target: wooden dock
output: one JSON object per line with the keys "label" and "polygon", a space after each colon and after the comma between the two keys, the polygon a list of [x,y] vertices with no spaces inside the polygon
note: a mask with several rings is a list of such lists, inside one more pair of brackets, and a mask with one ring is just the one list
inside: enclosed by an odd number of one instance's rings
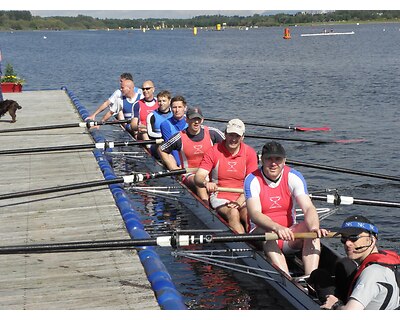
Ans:
{"label": "wooden dock", "polygon": [[[0,309],[23,310],[85,310],[89,309],[118,310],[155,310],[160,309],[135,249],[122,251],[111,251],[10,255],[0,255]],[[96,240],[130,239],[108,186],[84,189],[11,199],[0,200],[0,246],[42,243]],[[13,155],[0,155],[0,194],[43,188],[104,179],[91,150]],[[3,98],[16,100],[23,108],[17,111],[17,123],[9,123],[11,117],[7,114],[0,119],[0,129],[71,123],[82,121],[65,92],[61,90],[52,91],[30,91],[19,93],[5,93]],[[85,128],[76,127],[63,129],[0,134],[1,150],[93,143],[92,138]]]}

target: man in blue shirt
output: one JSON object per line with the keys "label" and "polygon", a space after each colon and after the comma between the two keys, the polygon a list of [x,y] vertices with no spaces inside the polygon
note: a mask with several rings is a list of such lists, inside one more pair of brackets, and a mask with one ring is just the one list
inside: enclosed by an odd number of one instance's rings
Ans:
{"label": "man in blue shirt", "polygon": [[[172,117],[162,122],[160,127],[161,131],[162,137],[166,142],[173,136],[177,133],[187,128],[186,116],[187,106],[185,98],[182,96],[176,96],[171,99],[171,107],[173,115]],[[179,155],[177,151],[174,149],[172,153],[179,167],[181,165]]]}

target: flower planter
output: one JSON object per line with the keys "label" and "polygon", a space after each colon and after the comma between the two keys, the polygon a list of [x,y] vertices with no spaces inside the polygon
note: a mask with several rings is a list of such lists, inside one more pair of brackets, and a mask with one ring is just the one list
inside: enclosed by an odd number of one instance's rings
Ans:
{"label": "flower planter", "polygon": [[1,83],[1,88],[3,93],[18,92],[22,92],[22,85],[20,84],[13,83],[7,82],[3,82],[5,83]]}

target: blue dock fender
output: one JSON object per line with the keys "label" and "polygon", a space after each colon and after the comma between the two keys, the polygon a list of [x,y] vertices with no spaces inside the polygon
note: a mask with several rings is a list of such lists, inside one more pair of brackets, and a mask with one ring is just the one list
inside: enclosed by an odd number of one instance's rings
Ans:
{"label": "blue dock fender", "polygon": [[[138,249],[138,255],[146,273],[148,279],[156,296],[159,306],[164,310],[188,310],[184,302],[182,296],[176,288],[169,273],[158,255],[152,247],[142,247]],[[120,185],[114,184],[109,186],[125,224],[127,231],[132,239],[137,239],[150,238],[150,236],[144,229],[137,212],[134,210],[129,197]],[[116,176],[111,166],[100,150],[95,149],[93,153],[96,159],[105,179],[115,179]],[[79,113],[83,120],[90,115],[86,108],[82,105],[77,97],[64,85],[61,89],[65,91]],[[91,131],[93,139],[97,142],[103,142],[104,138],[98,130]]]}

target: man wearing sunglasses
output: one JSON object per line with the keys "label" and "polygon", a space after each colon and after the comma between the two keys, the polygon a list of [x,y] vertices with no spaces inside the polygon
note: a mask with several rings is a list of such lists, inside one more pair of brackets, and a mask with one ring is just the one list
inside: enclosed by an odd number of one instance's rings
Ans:
{"label": "man wearing sunglasses", "polygon": [[344,245],[344,249],[348,258],[356,263],[356,267],[350,278],[350,285],[346,289],[348,293],[344,303],[334,295],[327,295],[325,304],[321,308],[328,309],[361,310],[365,309],[370,310],[391,310],[399,308],[399,287],[396,278],[395,272],[399,272],[395,267],[400,268],[400,257],[396,252],[387,250],[380,250],[377,248],[378,234],[378,228],[362,215],[355,215],[346,219],[338,232],[341,236],[341,241]]}
{"label": "man wearing sunglasses", "polygon": [[155,89],[153,81],[147,80],[143,83],[142,88],[144,98],[136,102],[133,106],[133,115],[131,123],[131,130],[137,133],[135,138],[139,140],[150,140],[150,139],[147,133],[147,116],[159,107],[157,100],[154,96]]}

